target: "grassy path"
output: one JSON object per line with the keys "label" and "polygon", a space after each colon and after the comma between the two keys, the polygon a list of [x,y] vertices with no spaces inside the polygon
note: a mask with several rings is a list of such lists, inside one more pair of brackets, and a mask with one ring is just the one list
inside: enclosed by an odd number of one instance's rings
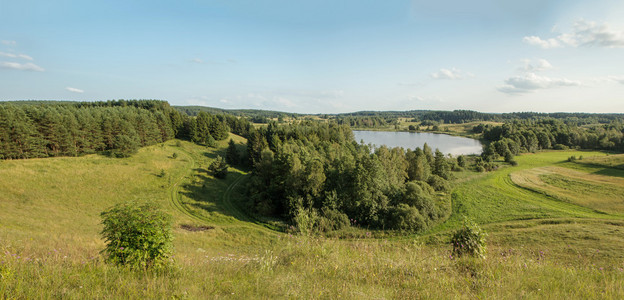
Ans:
{"label": "grassy path", "polygon": [[[487,174],[459,181],[452,194],[452,213],[447,221],[432,229],[431,232],[439,232],[453,228],[461,224],[464,215],[482,224],[490,224],[521,220],[544,219],[576,218],[593,219],[622,219],[621,216],[598,212],[591,208],[563,201],[554,197],[525,188],[514,183],[511,178],[511,174],[539,167],[555,165],[563,167],[567,166],[565,162],[570,155],[579,155],[576,151],[547,152],[519,156],[520,167],[509,167]],[[598,152],[593,153],[584,153],[584,155],[605,155]]]}
{"label": "grassy path", "polygon": [[[228,224],[219,222],[221,227],[241,227],[253,229],[273,234],[278,233],[270,225],[260,221],[240,210],[233,202],[232,197],[236,189],[239,185],[247,180],[249,175],[236,173],[230,173],[229,176],[239,175],[238,177],[225,188],[221,193],[219,199],[215,204],[220,206],[221,210],[232,217],[237,221]],[[179,149],[184,158],[189,161],[188,165],[180,172],[174,175],[175,181],[171,186],[169,190],[171,206],[176,210],[195,221],[199,221],[206,224],[214,225],[215,221],[214,219],[190,209],[183,202],[180,196],[180,191],[181,185],[188,181],[194,174],[194,169],[199,166],[197,154],[180,147]],[[207,184],[215,184],[215,182],[208,181]]]}
{"label": "grassy path", "polygon": [[197,163],[192,154],[185,150],[181,148],[180,149],[184,155],[185,155],[189,162],[188,166],[184,168],[181,175],[178,176],[175,182],[171,185],[170,190],[170,196],[171,200],[170,202],[173,208],[194,220],[197,220],[205,222],[206,220],[200,216],[194,214],[185,208],[182,204],[179,197],[179,190],[180,184],[185,181],[183,180],[187,177],[192,174],[192,170],[196,167]]}

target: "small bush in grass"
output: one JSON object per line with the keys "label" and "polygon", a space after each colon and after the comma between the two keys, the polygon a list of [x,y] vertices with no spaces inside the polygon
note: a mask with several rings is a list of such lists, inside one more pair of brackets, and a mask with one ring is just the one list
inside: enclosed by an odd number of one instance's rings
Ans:
{"label": "small bush in grass", "polygon": [[487,235],[478,225],[468,219],[464,219],[464,223],[462,227],[454,233],[451,238],[451,243],[453,248],[452,251],[453,256],[460,257],[467,254],[467,255],[484,258],[486,250],[486,243],[485,239]]}
{"label": "small bush in grass", "polygon": [[103,228],[101,234],[107,244],[103,252],[107,257],[107,261],[120,265],[124,265],[139,269],[158,268],[166,266],[170,256],[172,248],[171,217],[162,211],[153,203],[146,203],[129,202],[119,204],[101,213]]}
{"label": "small bush in grass", "polygon": [[225,160],[221,156],[217,156],[215,160],[209,165],[208,170],[212,173],[214,177],[222,179],[226,178],[228,171],[228,167],[229,167]]}

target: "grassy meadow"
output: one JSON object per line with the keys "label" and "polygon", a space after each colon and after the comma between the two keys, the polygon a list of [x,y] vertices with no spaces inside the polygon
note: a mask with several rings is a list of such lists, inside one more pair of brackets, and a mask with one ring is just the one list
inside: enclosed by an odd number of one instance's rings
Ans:
{"label": "grassy meadow", "polygon": [[[382,233],[357,228],[342,238],[292,235],[278,231],[248,215],[239,207],[245,198],[246,171],[232,168],[225,180],[216,180],[205,170],[216,155],[223,155],[227,141],[222,141],[217,149],[201,147],[187,142],[173,141],[140,149],[139,153],[127,159],[117,159],[96,155],[79,157],[0,161],[0,297],[9,299],[162,298],[185,299],[212,298],[320,298],[324,299],[445,298],[532,298],[536,299],[587,298],[624,299],[624,239],[623,170],[618,169],[620,156],[598,152],[554,151],[519,156],[517,167],[505,167],[490,173],[458,172],[451,196],[453,213],[447,221],[422,234],[394,234],[382,239]],[[100,253],[104,246],[100,236],[100,212],[117,203],[134,199],[155,201],[174,217],[174,262],[169,269],[158,272],[138,272],[105,264]],[[486,259],[452,258],[448,242],[450,233],[461,225],[463,216],[469,216],[489,233]],[[567,157],[583,155],[583,160],[568,162]],[[232,136],[242,149],[243,138]]]}

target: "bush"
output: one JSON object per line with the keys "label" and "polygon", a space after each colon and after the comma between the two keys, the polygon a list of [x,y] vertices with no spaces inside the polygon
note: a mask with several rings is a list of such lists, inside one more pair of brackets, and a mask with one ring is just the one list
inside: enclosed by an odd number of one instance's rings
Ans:
{"label": "bush", "polygon": [[568,150],[569,148],[568,146],[561,144],[556,144],[553,148],[553,149],[558,150]]}
{"label": "bush", "polygon": [[399,230],[416,232],[425,229],[427,225],[425,220],[416,207],[413,207],[403,203],[402,203],[394,207],[390,208],[388,217],[387,222],[388,227]]}
{"label": "bush", "polygon": [[107,257],[107,261],[119,265],[124,265],[141,269],[165,267],[170,257],[172,246],[171,219],[169,215],[159,210],[155,204],[149,203],[126,202],[115,206],[108,210],[101,213],[103,228],[101,234],[107,244],[103,252]]}
{"label": "bush", "polygon": [[294,222],[298,232],[303,235],[312,235],[315,230],[319,220],[319,215],[315,209],[305,209],[300,207],[295,211]]}
{"label": "bush", "polygon": [[431,187],[436,191],[447,191],[451,188],[450,187],[449,183],[443,178],[437,175],[433,175],[429,178],[428,182]]}
{"label": "bush", "polygon": [[347,227],[351,224],[347,215],[337,210],[333,209],[329,209],[328,207],[324,207],[321,211],[323,216],[319,218],[318,223],[318,227],[319,231],[323,232],[327,232],[335,230],[339,230]]}
{"label": "bush", "polygon": [[225,161],[221,156],[217,156],[216,158],[211,164],[208,168],[208,170],[212,173],[214,177],[222,179],[226,177],[228,172],[228,165]]}
{"label": "bush", "polygon": [[487,235],[478,225],[468,219],[464,219],[464,225],[452,235],[451,240],[452,250],[453,256],[460,257],[466,254],[472,256],[484,258],[486,250],[486,243],[485,239]]}

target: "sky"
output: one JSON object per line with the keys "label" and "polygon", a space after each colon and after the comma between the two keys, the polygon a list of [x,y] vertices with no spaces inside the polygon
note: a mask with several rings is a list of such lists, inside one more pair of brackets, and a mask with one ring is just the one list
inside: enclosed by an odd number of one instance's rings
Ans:
{"label": "sky", "polygon": [[526,0],[420,1],[323,0],[307,1],[285,0],[71,1],[0,0],[0,100],[63,100],[162,99],[174,105],[199,105],[230,109],[239,108],[261,109],[303,113],[338,113],[368,110],[446,110],[465,109],[486,112],[515,112],[519,111],[624,113],[624,0]]}

